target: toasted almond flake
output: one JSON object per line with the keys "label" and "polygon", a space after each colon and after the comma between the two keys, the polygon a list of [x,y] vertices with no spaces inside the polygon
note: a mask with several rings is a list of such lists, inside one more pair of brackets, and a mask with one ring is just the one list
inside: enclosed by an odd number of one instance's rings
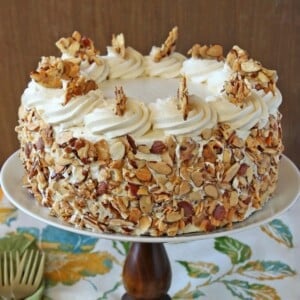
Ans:
{"label": "toasted almond flake", "polygon": [[179,194],[180,196],[188,194],[192,189],[192,188],[189,182],[185,181],[182,181],[180,185],[179,192]]}
{"label": "toasted almond flake", "polygon": [[149,216],[143,216],[139,219],[138,226],[139,230],[139,234],[143,234],[146,233],[151,226],[152,222],[152,218]]}
{"label": "toasted almond flake", "polygon": [[183,214],[182,212],[172,211],[168,213],[167,213],[166,217],[166,221],[170,223],[173,223],[178,221],[182,219],[183,218]]}
{"label": "toasted almond flake", "polygon": [[166,231],[168,236],[174,236],[178,233],[179,227],[179,222],[175,222],[171,224],[170,224],[167,229],[167,231]]}
{"label": "toasted almond flake", "polygon": [[228,97],[229,101],[238,106],[244,107],[243,106],[246,100],[251,94],[251,86],[247,78],[246,78],[239,73],[234,73],[229,81],[226,81],[224,85],[224,89]]}
{"label": "toasted almond flake", "polygon": [[126,110],[126,106],[127,98],[124,92],[122,87],[115,87],[115,114],[119,116],[123,116]]}
{"label": "toasted almond flake", "polygon": [[148,162],[148,166],[157,173],[160,174],[167,175],[171,174],[172,170],[172,169],[167,163],[163,162]]}
{"label": "toasted almond flake", "polygon": [[254,59],[250,59],[246,61],[243,61],[241,64],[241,70],[244,72],[251,73],[260,71],[262,67],[260,63],[256,61],[252,60]]}
{"label": "toasted almond flake", "polygon": [[30,77],[35,81],[45,87],[50,88],[62,88],[62,82],[61,78],[63,73],[63,63],[61,59],[60,58],[52,57],[42,57],[41,62],[40,62],[37,70],[32,72],[31,71]]}
{"label": "toasted almond flake", "polygon": [[56,42],[56,46],[59,48],[62,53],[65,53],[76,58],[80,58],[84,60],[87,60],[90,64],[94,62],[99,65],[103,64],[102,63],[102,60],[98,57],[99,52],[95,47],[93,41],[90,39],[86,37],[81,35],[78,31],[74,31],[71,37],[66,38],[62,38]]}
{"label": "toasted almond flake", "polygon": [[117,53],[123,58],[125,58],[126,53],[125,42],[125,38],[123,33],[121,33],[116,36],[113,33],[112,40],[112,46],[116,52]]}
{"label": "toasted almond flake", "polygon": [[235,191],[232,191],[230,194],[230,206],[235,206],[237,205],[239,200],[238,195],[239,194]]}
{"label": "toasted almond flake", "polygon": [[98,87],[95,81],[90,79],[91,80],[87,80],[83,77],[75,77],[70,80],[67,84],[67,89],[65,97],[64,105],[65,105],[74,97],[88,94],[91,90],[96,90]]}
{"label": "toasted almond flake", "polygon": [[163,58],[171,54],[175,49],[176,43],[178,36],[178,27],[174,27],[169,33],[169,34],[166,40],[162,45],[158,52],[155,54],[153,58],[155,62],[158,62]]}
{"label": "toasted almond flake", "polygon": [[114,142],[110,147],[110,153],[112,160],[119,160],[123,158],[125,154],[125,147],[123,143],[121,142]]}
{"label": "toasted almond flake", "polygon": [[180,85],[178,91],[178,111],[179,109],[182,113],[184,121],[185,120],[187,119],[190,108],[189,107],[189,97],[187,87],[186,78],[187,77],[183,76],[180,81]]}
{"label": "toasted almond flake", "polygon": [[140,198],[139,205],[142,212],[146,214],[151,213],[153,205],[151,200],[151,196],[141,196]]}
{"label": "toasted almond flake", "polygon": [[224,149],[223,154],[223,162],[226,163],[230,163],[231,159],[231,153],[230,149]]}
{"label": "toasted almond flake", "polygon": [[225,176],[223,180],[223,182],[227,183],[230,182],[237,173],[240,167],[240,164],[238,163],[236,163],[233,165],[226,171]]}
{"label": "toasted almond flake", "polygon": [[202,173],[199,171],[195,171],[191,174],[191,178],[196,187],[200,187],[203,184],[204,180]]}
{"label": "toasted almond flake", "polygon": [[201,58],[212,59],[216,59],[220,60],[223,59],[223,47],[217,44],[208,46],[206,45],[201,46],[200,44],[196,44],[188,51],[188,55],[190,55],[194,58]]}
{"label": "toasted almond flake", "polygon": [[210,184],[208,184],[204,186],[204,190],[207,196],[214,198],[212,199],[217,199],[219,197],[219,193],[217,189],[214,185]]}
{"label": "toasted almond flake", "polygon": [[131,208],[129,214],[128,220],[132,222],[137,223],[139,220],[142,214],[139,208]]}
{"label": "toasted almond flake", "polygon": [[109,147],[107,141],[103,140],[99,140],[101,141],[96,142],[94,146],[98,156],[98,160],[102,160],[105,161],[109,159],[110,158]]}
{"label": "toasted almond flake", "polygon": [[151,181],[152,175],[148,168],[146,167],[145,167],[138,169],[136,172],[136,177],[140,180],[146,182],[147,182]]}

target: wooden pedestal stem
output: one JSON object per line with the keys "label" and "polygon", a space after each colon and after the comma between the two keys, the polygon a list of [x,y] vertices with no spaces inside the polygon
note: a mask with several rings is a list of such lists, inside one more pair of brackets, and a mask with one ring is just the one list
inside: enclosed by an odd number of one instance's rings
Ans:
{"label": "wooden pedestal stem", "polygon": [[122,300],[163,300],[172,299],[166,294],[171,284],[171,269],[169,259],[163,243],[142,243],[134,242],[131,246],[123,268],[123,283],[127,293],[122,298]]}

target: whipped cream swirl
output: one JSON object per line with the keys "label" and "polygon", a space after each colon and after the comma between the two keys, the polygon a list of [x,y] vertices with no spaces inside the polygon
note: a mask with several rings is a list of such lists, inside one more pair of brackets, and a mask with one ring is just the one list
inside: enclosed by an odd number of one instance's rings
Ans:
{"label": "whipped cream swirl", "polygon": [[105,101],[103,105],[97,108],[92,112],[88,114],[84,117],[84,121],[86,126],[91,132],[92,134],[100,136],[104,136],[107,138],[113,138],[129,134],[135,137],[141,136],[147,132],[151,126],[150,113],[148,107],[143,103],[130,98],[127,99],[126,110],[123,116],[119,116],[115,114],[114,110],[115,104],[115,100],[109,100]]}
{"label": "whipped cream swirl", "polygon": [[185,75],[193,81],[193,82],[198,83],[206,82],[216,71],[220,72],[224,66],[224,62],[222,61],[218,61],[215,59],[209,59],[195,58],[191,58],[184,61],[181,71],[181,74]]}
{"label": "whipped cream swirl", "polygon": [[72,56],[71,55],[67,53],[63,53],[61,57],[63,59],[72,59],[74,58],[79,60],[80,62],[80,74],[84,76],[85,78],[94,80],[96,83],[100,83],[104,81],[108,78],[109,72],[109,67],[107,63],[101,56],[97,55],[97,59],[99,63],[94,62],[90,63],[87,59],[84,59]]}
{"label": "whipped cream swirl", "polygon": [[257,97],[261,97],[267,106],[268,108],[269,113],[273,115],[276,115],[278,111],[278,109],[282,102],[282,96],[279,90],[276,87],[275,92],[274,96],[273,93],[271,91],[267,93],[266,93],[262,90],[256,91],[256,89],[254,93],[255,93]]}
{"label": "whipped cream swirl", "polygon": [[206,91],[210,96],[214,95],[220,95],[223,89],[225,81],[229,80],[233,72],[231,68],[227,64],[222,61],[217,61],[216,59],[190,58],[184,62],[181,70],[181,74],[186,76],[193,86],[199,87],[195,89],[201,92],[202,91]]}
{"label": "whipped cream swirl", "polygon": [[125,58],[123,58],[111,47],[107,47],[107,56],[103,57],[107,62],[110,68],[109,77],[111,79],[116,79],[120,78],[123,79],[136,78],[140,76],[144,73],[143,62],[143,56],[138,52],[131,47],[127,47],[125,51]]}
{"label": "whipped cream swirl", "polygon": [[216,102],[211,102],[218,114],[218,118],[219,122],[224,123],[228,123],[232,128],[236,130],[239,135],[244,137],[248,135],[251,128],[257,124],[261,128],[267,124],[268,120],[268,108],[263,99],[252,93],[247,99],[246,105],[242,108],[239,107],[230,102],[225,98],[219,98]]}
{"label": "whipped cream swirl", "polygon": [[25,108],[30,108],[35,107],[45,121],[50,124],[53,125],[55,130],[62,130],[70,127],[83,125],[83,116],[93,110],[97,106],[101,104],[103,100],[102,92],[99,89],[90,91],[88,94],[74,97],[64,106],[65,92],[65,88],[59,89],[46,88],[33,81],[31,81],[22,96],[22,103]]}
{"label": "whipped cream swirl", "polygon": [[153,46],[149,56],[145,56],[144,58],[144,62],[145,74],[148,76],[153,77],[170,78],[174,78],[179,76],[180,75],[180,71],[182,67],[183,61],[186,59],[185,56],[177,52],[174,52],[167,56],[162,58],[159,62],[154,62],[153,57],[154,53],[160,48],[154,47]]}
{"label": "whipped cream swirl", "polygon": [[185,135],[199,135],[203,129],[208,128],[213,128],[217,123],[217,115],[210,104],[205,102],[196,96],[193,95],[189,97],[189,102],[191,109],[186,120],[183,119],[182,112],[178,109],[177,104],[177,99],[173,98],[163,99],[159,99],[154,103],[150,104],[151,109],[152,111],[153,129],[158,129],[162,130],[167,135],[174,135],[178,136]]}
{"label": "whipped cream swirl", "polygon": [[88,79],[93,79],[96,83],[100,83],[104,81],[108,78],[109,72],[109,67],[107,63],[104,59],[100,58],[100,65],[95,62],[94,62],[90,64],[87,60],[82,60],[80,66],[80,71],[82,75]]}

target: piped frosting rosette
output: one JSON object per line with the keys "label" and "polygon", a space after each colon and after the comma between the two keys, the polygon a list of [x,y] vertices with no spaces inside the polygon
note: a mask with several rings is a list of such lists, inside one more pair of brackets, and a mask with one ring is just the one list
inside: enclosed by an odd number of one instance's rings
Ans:
{"label": "piped frosting rosette", "polygon": [[199,135],[204,129],[209,128],[213,128],[217,123],[217,115],[210,104],[203,101],[197,97],[192,94],[189,98],[190,109],[186,120],[183,119],[182,112],[178,108],[178,104],[177,99],[173,98],[163,99],[159,99],[154,103],[150,104],[152,115],[153,129],[159,130],[163,131],[165,135],[170,135],[181,136],[186,135],[193,136]]}
{"label": "piped frosting rosette", "polygon": [[86,126],[91,132],[93,135],[104,136],[107,138],[114,138],[128,134],[137,137],[141,136],[147,132],[151,126],[150,113],[148,107],[143,103],[134,99],[128,98],[127,100],[126,109],[123,115],[121,116],[116,115],[114,110],[115,108],[114,100],[108,100],[104,102],[102,106],[97,108],[92,112],[88,114],[84,117],[84,121]]}
{"label": "piped frosting rosette", "polygon": [[262,90],[256,91],[256,90],[252,92],[257,96],[255,97],[261,97],[267,106],[270,114],[275,115],[277,114],[278,110],[279,107],[282,102],[282,96],[279,90],[276,87],[274,95],[270,90],[268,93],[266,93]]}
{"label": "piped frosting rosette", "polygon": [[80,68],[80,75],[81,75],[88,79],[91,79],[98,83],[102,82],[107,79],[109,72],[109,68],[105,60],[99,55],[99,51],[95,48],[92,40],[86,37],[82,36],[79,32],[75,31],[71,37],[66,38],[62,38],[56,42],[56,46],[59,48],[62,53],[62,59],[73,59],[79,64]]}
{"label": "piped frosting rosette", "polygon": [[152,47],[152,49],[149,56],[145,56],[144,58],[144,62],[145,74],[148,76],[153,77],[170,78],[174,78],[179,76],[180,75],[180,71],[182,67],[183,61],[186,59],[185,56],[177,52],[174,52],[169,55],[164,57],[159,61],[158,62],[154,61],[153,56],[159,49],[158,47]]}
{"label": "piped frosting rosette", "polygon": [[90,63],[86,60],[82,60],[80,66],[80,71],[83,76],[89,79],[91,79],[98,83],[100,83],[104,81],[108,78],[109,74],[109,67],[106,61],[105,60],[99,57],[99,59],[101,59],[101,63],[99,64],[95,62],[91,63]]}
{"label": "piped frosting rosette", "polygon": [[178,39],[178,28],[174,27],[169,33],[167,38],[160,48],[155,46],[152,47],[149,56],[145,56],[144,60],[145,74],[150,77],[173,78],[180,76],[180,71],[183,62],[186,58],[181,53],[175,52],[177,37]]}
{"label": "piped frosting rosette", "polygon": [[259,128],[265,126],[268,121],[268,108],[265,102],[262,98],[258,96],[253,93],[247,99],[244,103],[244,107],[240,107],[230,102],[225,98],[219,98],[211,103],[215,110],[218,114],[218,119],[220,123],[226,123],[230,124],[231,128],[235,130],[242,137],[247,137],[249,133],[251,128],[258,124]]}
{"label": "piped frosting rosette", "polygon": [[143,56],[137,51],[131,47],[127,47],[125,50],[125,56],[123,57],[112,47],[107,47],[107,54],[104,58],[108,64],[110,69],[109,78],[112,79],[125,79],[136,78],[140,76],[144,73],[143,62]]}
{"label": "piped frosting rosette", "polygon": [[35,107],[45,120],[48,123],[54,126],[54,130],[58,128],[63,129],[83,124],[83,116],[91,111],[103,101],[102,92],[98,89],[89,91],[87,94],[74,97],[66,104],[64,104],[66,91],[65,88],[59,89],[47,88],[31,80],[28,87],[25,91],[22,97],[22,103],[25,108],[30,108]]}
{"label": "piped frosting rosette", "polygon": [[224,67],[224,62],[211,59],[193,58],[194,57],[191,58],[186,60],[183,64],[181,71],[181,73],[195,83],[201,83],[205,82],[211,78],[211,76],[214,76],[218,74]]}
{"label": "piped frosting rosette", "polygon": [[202,88],[206,87],[207,90],[215,94],[219,94],[223,87],[224,83],[231,75],[233,71],[231,69],[224,61],[223,56],[223,48],[219,45],[211,45],[211,46],[195,44],[189,51],[188,54],[192,54],[190,58],[184,61],[181,71],[181,74],[187,77],[190,82],[196,85],[201,85]]}

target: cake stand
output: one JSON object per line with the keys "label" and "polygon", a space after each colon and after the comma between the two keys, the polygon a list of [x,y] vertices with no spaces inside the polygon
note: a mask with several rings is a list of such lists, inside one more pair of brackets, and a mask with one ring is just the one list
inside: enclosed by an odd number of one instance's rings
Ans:
{"label": "cake stand", "polygon": [[123,282],[126,292],[122,299],[127,300],[147,299],[156,300],[172,299],[168,296],[168,290],[171,284],[172,273],[169,259],[163,243],[189,242],[193,240],[214,238],[220,236],[234,233],[260,225],[269,221],[283,213],[295,203],[300,194],[300,176],[297,167],[285,156],[283,156],[280,163],[279,180],[277,188],[271,200],[267,202],[263,209],[252,214],[249,218],[242,222],[234,224],[230,229],[222,229],[209,233],[195,233],[172,237],[129,236],[120,234],[94,232],[84,229],[76,228],[53,217],[49,216],[49,209],[39,206],[37,203],[22,185],[23,168],[18,156],[18,152],[14,152],[5,162],[1,171],[1,186],[6,196],[17,208],[36,219],[56,227],[73,232],[106,239],[132,242],[131,247],[125,261],[123,268]]}

